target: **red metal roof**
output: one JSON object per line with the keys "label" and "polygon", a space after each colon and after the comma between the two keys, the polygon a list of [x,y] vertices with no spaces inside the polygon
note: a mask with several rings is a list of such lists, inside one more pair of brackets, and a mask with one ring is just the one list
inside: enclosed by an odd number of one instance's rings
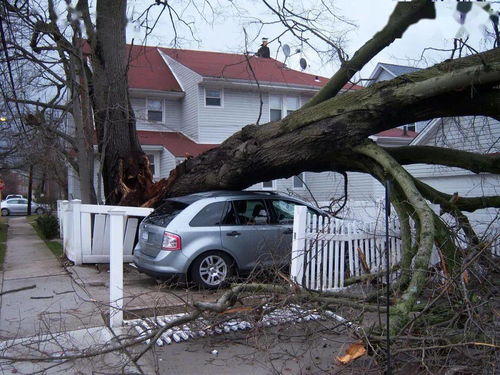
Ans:
{"label": "red metal roof", "polygon": [[189,155],[192,156],[196,156],[204,152],[217,146],[216,144],[200,144],[196,143],[181,133],[177,132],[168,132],[146,131],[137,131],[139,141],[141,145],[153,145],[162,146],[177,157],[185,157]]}
{"label": "red metal roof", "polygon": [[[129,74],[129,85],[133,88],[156,89],[174,91],[180,91],[180,87],[172,73],[160,55],[159,50],[200,75],[207,77],[255,81],[289,85],[301,85],[319,88],[328,82],[328,78],[306,73],[291,69],[284,64],[272,58],[261,58],[249,55],[189,50],[144,46],[132,46],[131,51],[131,60]],[[359,85],[346,84],[345,89],[349,90],[363,88]],[[250,63],[252,69],[250,69],[248,63]]]}
{"label": "red metal roof", "polygon": [[[254,81],[268,82],[284,84],[312,86],[320,88],[329,80],[327,78],[302,72],[288,68],[283,63],[271,58],[262,58],[249,55],[214,52],[176,49],[162,48],[158,49],[195,72],[205,77],[247,80]],[[248,66],[249,62],[252,68]]]}
{"label": "red metal roof", "polygon": [[394,128],[392,129],[386,130],[376,134],[374,135],[381,137],[396,137],[415,138],[418,134],[418,133],[414,131],[406,130],[406,135],[404,129],[398,128]]}
{"label": "red metal roof", "polygon": [[129,46],[129,72],[128,76],[129,82],[129,87],[139,89],[144,89],[168,91],[182,91],[179,84],[159,53],[156,48],[140,46]]}

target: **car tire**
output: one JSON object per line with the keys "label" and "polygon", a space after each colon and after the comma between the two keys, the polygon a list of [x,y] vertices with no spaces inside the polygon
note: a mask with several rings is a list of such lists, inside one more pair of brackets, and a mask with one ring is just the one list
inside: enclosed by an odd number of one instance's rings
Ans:
{"label": "car tire", "polygon": [[194,261],[192,265],[190,274],[193,281],[199,286],[206,289],[215,289],[227,286],[228,284],[228,280],[234,275],[234,261],[226,254],[220,251],[209,251],[198,256]]}
{"label": "car tire", "polygon": [[45,210],[42,208],[40,207],[36,209],[35,212],[37,215],[41,215],[45,213]]}
{"label": "car tire", "polygon": [[10,214],[9,210],[5,208],[4,208],[2,209],[1,210],[1,216],[9,216]]}

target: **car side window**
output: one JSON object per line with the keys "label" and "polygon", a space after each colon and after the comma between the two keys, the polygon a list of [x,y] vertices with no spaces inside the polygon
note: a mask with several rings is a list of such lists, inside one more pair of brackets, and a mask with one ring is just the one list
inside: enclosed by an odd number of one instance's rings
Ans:
{"label": "car side window", "polygon": [[234,225],[265,225],[270,223],[270,216],[265,203],[263,200],[251,199],[249,200],[238,200],[232,201],[233,211]]}
{"label": "car side window", "polygon": [[238,220],[235,212],[234,207],[231,201],[227,201],[226,203],[225,201],[225,206],[221,222],[221,225],[238,225]]}
{"label": "car side window", "polygon": [[290,201],[282,200],[272,200],[272,206],[275,212],[276,219],[276,223],[284,225],[289,224],[293,224],[294,212],[294,208],[296,203]]}
{"label": "car side window", "polygon": [[216,202],[207,205],[193,218],[189,224],[192,227],[217,226],[221,225],[221,219],[223,215],[225,204],[225,202]]}
{"label": "car side window", "polygon": [[[283,225],[293,225],[294,215],[294,209],[296,205],[301,205],[301,203],[285,200],[280,200],[274,199],[276,200],[271,200],[271,205],[274,211],[274,218],[273,223]],[[316,215],[322,215],[322,214],[309,207],[308,208],[308,212],[312,213]]]}

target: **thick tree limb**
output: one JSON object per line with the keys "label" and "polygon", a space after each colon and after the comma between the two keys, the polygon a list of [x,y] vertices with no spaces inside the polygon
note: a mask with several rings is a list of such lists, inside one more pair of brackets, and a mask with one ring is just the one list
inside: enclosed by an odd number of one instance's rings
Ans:
{"label": "thick tree limb", "polygon": [[475,173],[487,173],[500,174],[500,154],[480,154],[454,149],[430,146],[407,146],[405,147],[385,148],[386,151],[402,165],[408,165],[421,163],[435,165],[442,165],[452,167],[456,167],[468,170]]}
{"label": "thick tree limb", "polygon": [[449,194],[443,193],[417,179],[413,179],[415,184],[423,196],[431,202],[437,204],[441,205],[445,212],[451,212],[457,209],[461,211],[473,212],[477,210],[492,207],[500,208],[500,196],[467,197],[463,197],[459,196],[455,198]]}
{"label": "thick tree limb", "polygon": [[426,0],[420,0],[411,2],[402,2],[398,3],[390,17],[388,22],[384,28],[373,36],[373,38],[364,44],[354,55],[352,59],[342,64],[340,68],[330,80],[303,108],[311,107],[337,95],[344,86],[360,70],[376,55],[396,39],[401,38],[403,34],[411,25],[416,23],[422,19],[434,19],[436,14],[434,4]]}
{"label": "thick tree limb", "polygon": [[67,112],[70,108],[68,107],[70,106],[53,104],[39,101],[23,99],[6,98],[6,101],[10,102],[14,102],[31,105],[51,109],[55,109]]}
{"label": "thick tree limb", "polygon": [[374,143],[368,142],[356,147],[356,151],[368,156],[373,159],[382,166],[385,170],[395,181],[404,194],[406,199],[413,208],[420,221],[421,232],[417,240],[418,248],[413,259],[415,268],[408,286],[392,310],[396,317],[391,322],[391,331],[397,331],[406,320],[423,288],[426,280],[427,269],[429,262],[433,245],[435,232],[434,215],[433,211],[429,208],[425,200],[419,192],[408,173],[389,155],[381,148]]}

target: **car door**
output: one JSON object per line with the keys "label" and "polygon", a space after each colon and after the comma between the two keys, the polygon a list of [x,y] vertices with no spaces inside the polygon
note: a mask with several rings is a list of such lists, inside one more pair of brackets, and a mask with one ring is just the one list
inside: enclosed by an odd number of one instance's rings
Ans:
{"label": "car door", "polygon": [[[270,211],[272,218],[271,223],[278,227],[276,232],[278,237],[276,240],[277,244],[278,253],[287,263],[291,263],[291,255],[294,215],[294,209],[296,205],[305,205],[303,203],[285,199],[269,199]],[[321,213],[311,208],[307,209],[318,215],[322,215]]]}
{"label": "car door", "polygon": [[19,199],[18,202],[18,213],[21,214],[27,214],[28,208],[28,200],[26,199]]}
{"label": "car door", "polygon": [[298,203],[292,201],[281,199],[269,199],[270,210],[272,215],[272,222],[276,229],[276,240],[278,252],[284,263],[291,263],[291,256],[292,238],[293,230],[294,208]]}
{"label": "car door", "polygon": [[276,243],[275,244],[276,237],[275,232],[277,227],[271,224],[271,219],[268,208],[264,199],[255,199],[236,199],[227,202],[224,216],[221,225],[221,242],[224,249],[233,255],[241,269],[246,270],[251,270],[257,266],[267,266],[273,263]]}
{"label": "car door", "polygon": [[22,214],[26,212],[27,212],[27,203],[25,206],[24,201],[24,199],[12,199],[10,200],[9,201],[9,209],[12,214]]}

